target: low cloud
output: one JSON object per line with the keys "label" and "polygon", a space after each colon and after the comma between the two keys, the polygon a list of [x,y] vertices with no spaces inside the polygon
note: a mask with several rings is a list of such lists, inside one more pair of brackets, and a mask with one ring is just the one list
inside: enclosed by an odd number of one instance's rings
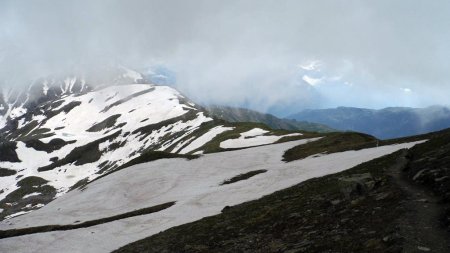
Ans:
{"label": "low cloud", "polygon": [[[307,107],[325,107],[341,105],[379,107],[401,105],[423,106],[436,103],[447,103],[450,92],[450,60],[450,29],[450,2],[446,1],[293,1],[180,1],[114,0],[44,1],[5,0],[0,3],[0,86],[17,86],[39,76],[69,73],[86,73],[99,74],[108,65],[119,64],[143,71],[158,65],[173,72],[171,82],[183,92],[194,99],[204,103],[218,103],[243,106],[284,114]],[[422,96],[412,96],[403,90],[404,86]],[[311,80],[320,80],[320,85],[311,85]],[[309,82],[302,79],[305,75],[309,77]]]}

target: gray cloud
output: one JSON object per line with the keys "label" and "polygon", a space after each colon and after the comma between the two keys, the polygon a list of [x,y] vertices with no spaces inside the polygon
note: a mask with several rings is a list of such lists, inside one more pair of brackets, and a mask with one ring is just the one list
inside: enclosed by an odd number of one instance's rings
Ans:
{"label": "gray cloud", "polygon": [[[108,64],[117,63],[139,69],[162,64],[176,73],[177,87],[188,95],[202,102],[246,105],[256,109],[287,113],[286,106],[293,111],[306,107],[324,107],[342,105],[377,107],[400,105],[422,106],[434,103],[447,103],[450,92],[450,45],[450,1],[297,1],[194,1],[138,1],[134,0],[34,1],[7,0],[0,2],[0,85],[16,85],[28,79],[55,73],[98,72]],[[297,66],[316,60],[323,63],[320,71],[306,72]],[[301,79],[306,73],[324,79],[318,86],[310,86]]]}

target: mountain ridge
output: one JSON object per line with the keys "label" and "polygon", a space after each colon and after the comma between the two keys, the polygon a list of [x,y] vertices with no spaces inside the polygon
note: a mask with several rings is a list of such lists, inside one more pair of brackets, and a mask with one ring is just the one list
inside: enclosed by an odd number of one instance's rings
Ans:
{"label": "mountain ridge", "polygon": [[[7,113],[3,114],[4,127],[0,129],[0,218],[8,218],[38,209],[77,186],[82,186],[105,174],[112,172],[131,161],[150,152],[163,152],[177,154],[198,154],[270,144],[288,138],[303,138],[302,134],[270,129],[263,124],[249,123],[230,123],[212,118],[204,109],[191,101],[176,90],[168,86],[140,83],[101,85],[94,84],[87,86],[85,82],[73,78],[60,82],[55,82],[53,86],[46,86],[45,82],[33,83],[16,94],[17,98],[9,100]],[[127,81],[144,82],[137,72],[127,72],[119,77],[132,77]],[[231,146],[222,144],[229,140],[233,140]],[[252,138],[240,138],[241,134]],[[12,111],[20,111],[17,115]],[[48,91],[54,90],[55,94]]]}
{"label": "mountain ridge", "polygon": [[304,120],[321,123],[342,131],[353,131],[366,133],[377,137],[383,139],[395,138],[409,136],[430,132],[437,131],[450,127],[450,108],[443,106],[431,106],[424,108],[396,107],[389,107],[377,110],[373,109],[349,107],[341,107],[326,109],[308,109],[286,117],[290,119]]}
{"label": "mountain ridge", "polygon": [[300,130],[314,132],[331,132],[336,130],[322,124],[304,121],[298,121],[289,119],[285,119],[279,118],[271,114],[267,113],[262,113],[257,111],[244,108],[227,106],[215,105],[210,105],[208,106],[204,106],[206,110],[211,114],[209,115],[231,122],[254,122],[263,123],[274,129],[296,130]]}

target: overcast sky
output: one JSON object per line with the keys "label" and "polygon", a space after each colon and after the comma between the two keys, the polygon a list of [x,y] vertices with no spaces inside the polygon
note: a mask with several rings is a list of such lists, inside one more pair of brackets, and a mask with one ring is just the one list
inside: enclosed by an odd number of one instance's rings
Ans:
{"label": "overcast sky", "polygon": [[28,79],[55,73],[96,72],[106,65],[114,63],[141,70],[151,68],[171,70],[176,87],[198,102],[245,106],[282,115],[308,108],[334,107],[339,105],[378,108],[389,106],[425,106],[433,104],[449,104],[450,86],[450,1],[413,1],[355,1],[347,0],[281,1],[244,0],[240,1],[130,0],[42,1],[1,0],[0,5],[0,86],[16,85]]}

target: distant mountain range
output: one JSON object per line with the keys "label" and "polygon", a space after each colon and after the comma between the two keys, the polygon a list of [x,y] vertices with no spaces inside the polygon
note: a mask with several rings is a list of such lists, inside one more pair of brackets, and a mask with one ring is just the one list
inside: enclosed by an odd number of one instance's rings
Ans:
{"label": "distant mountain range", "polygon": [[323,124],[307,122],[308,121],[298,121],[294,119],[282,119],[270,114],[262,113],[257,111],[241,108],[235,107],[212,105],[214,106],[207,106],[205,109],[209,112],[211,116],[227,121],[232,122],[250,122],[263,123],[274,129],[299,130],[305,131],[320,132],[331,132],[336,130]]}
{"label": "distant mountain range", "polygon": [[378,110],[348,107],[339,107],[331,109],[311,109],[305,110],[287,117],[289,119],[304,121],[314,122],[326,125],[339,130],[345,130],[361,132],[373,135],[379,138],[384,139],[401,137],[425,133],[439,130],[450,127],[450,108],[441,106],[431,106],[424,108],[392,107]]}

